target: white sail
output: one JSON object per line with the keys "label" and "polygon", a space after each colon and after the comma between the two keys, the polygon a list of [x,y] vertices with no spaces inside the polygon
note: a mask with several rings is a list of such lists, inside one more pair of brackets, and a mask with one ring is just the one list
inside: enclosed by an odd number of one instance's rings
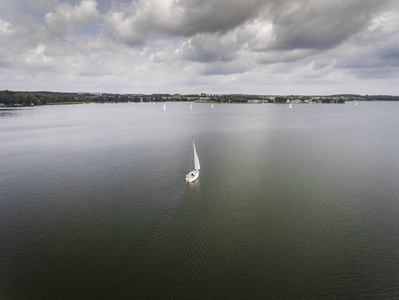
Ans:
{"label": "white sail", "polygon": [[194,170],[190,171],[187,175],[186,173],[186,183],[191,183],[198,179],[199,175],[200,164],[198,156],[196,150],[194,140],[193,142],[194,166]]}
{"label": "white sail", "polygon": [[166,110],[166,104],[164,104],[163,109]]}
{"label": "white sail", "polygon": [[195,144],[193,141],[194,155],[194,169],[196,170],[200,170],[200,164],[198,156],[196,151]]}
{"label": "white sail", "polygon": [[214,108],[214,104],[212,102],[211,107],[212,108]]}
{"label": "white sail", "polygon": [[191,104],[189,109],[192,110],[193,107],[192,104]]}

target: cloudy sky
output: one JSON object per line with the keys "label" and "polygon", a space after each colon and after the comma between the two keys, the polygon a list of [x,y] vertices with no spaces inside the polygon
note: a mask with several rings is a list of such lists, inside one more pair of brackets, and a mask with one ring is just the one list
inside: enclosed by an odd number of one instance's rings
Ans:
{"label": "cloudy sky", "polygon": [[378,94],[399,95],[399,1],[395,0],[113,0],[0,0],[0,89],[33,91],[38,90],[73,92],[152,93],[235,93],[280,95],[299,94],[312,94],[325,95],[337,93]]}

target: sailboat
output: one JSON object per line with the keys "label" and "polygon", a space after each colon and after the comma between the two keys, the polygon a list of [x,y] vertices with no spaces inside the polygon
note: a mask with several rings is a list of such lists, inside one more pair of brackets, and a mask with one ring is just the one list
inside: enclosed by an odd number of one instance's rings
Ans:
{"label": "sailboat", "polygon": [[214,108],[214,104],[212,102],[211,107],[212,108]]}
{"label": "sailboat", "polygon": [[196,150],[194,141],[193,140],[193,144],[194,162],[194,169],[187,174],[186,177],[186,183],[190,183],[195,181],[199,176],[200,164],[198,156]]}
{"label": "sailboat", "polygon": [[189,110],[191,111],[193,107],[193,105],[191,103]]}
{"label": "sailboat", "polygon": [[289,109],[292,109],[292,103],[289,104]]}
{"label": "sailboat", "polygon": [[163,109],[166,110],[166,104],[164,104]]}

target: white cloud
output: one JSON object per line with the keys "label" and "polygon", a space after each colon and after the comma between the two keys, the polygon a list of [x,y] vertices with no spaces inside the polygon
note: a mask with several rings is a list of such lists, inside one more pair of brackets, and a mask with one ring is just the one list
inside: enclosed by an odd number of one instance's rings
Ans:
{"label": "white cloud", "polygon": [[4,22],[0,19],[0,37],[5,37],[13,35],[15,32],[12,28],[10,23]]}
{"label": "white cloud", "polygon": [[47,55],[46,54],[46,45],[40,43],[34,48],[30,49],[29,48],[25,57],[26,64],[31,68],[42,68],[51,67],[53,62],[53,58]]}
{"label": "white cloud", "polygon": [[65,2],[56,7],[55,12],[50,12],[45,15],[46,26],[51,33],[58,35],[62,35],[69,32],[78,27],[85,26],[94,20],[99,17],[99,13],[96,8],[97,4],[96,0],[83,0],[77,5],[73,6],[69,3]]}

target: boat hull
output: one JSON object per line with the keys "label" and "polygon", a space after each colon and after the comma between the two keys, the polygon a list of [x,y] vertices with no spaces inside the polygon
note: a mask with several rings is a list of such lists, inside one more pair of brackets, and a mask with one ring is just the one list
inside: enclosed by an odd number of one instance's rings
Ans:
{"label": "boat hull", "polygon": [[186,183],[191,183],[198,179],[199,175],[199,171],[195,170],[194,170],[190,172],[186,175]]}

